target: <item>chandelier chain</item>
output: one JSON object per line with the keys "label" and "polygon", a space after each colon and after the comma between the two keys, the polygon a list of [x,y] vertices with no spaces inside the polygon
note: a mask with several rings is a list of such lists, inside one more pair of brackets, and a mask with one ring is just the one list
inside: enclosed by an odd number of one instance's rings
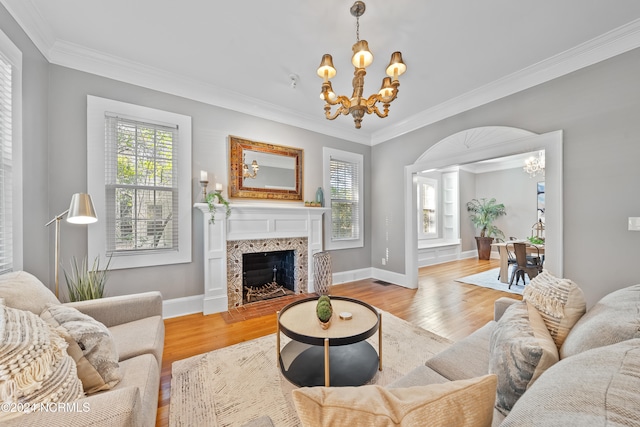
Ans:
{"label": "chandelier chain", "polygon": [[357,41],[360,41],[359,34],[359,17],[356,17],[356,35]]}

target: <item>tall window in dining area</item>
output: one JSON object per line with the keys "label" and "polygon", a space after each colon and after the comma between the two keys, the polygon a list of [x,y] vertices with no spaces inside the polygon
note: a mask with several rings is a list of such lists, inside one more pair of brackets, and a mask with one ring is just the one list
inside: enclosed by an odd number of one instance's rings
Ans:
{"label": "tall window in dining area", "polygon": [[418,177],[417,189],[418,219],[419,238],[434,238],[438,236],[438,212],[437,208],[438,204],[438,194],[437,189],[438,181],[433,179],[422,177]]}
{"label": "tall window in dining area", "polygon": [[327,244],[327,249],[340,249],[362,247],[364,242],[363,229],[363,155],[332,149],[325,147],[323,151],[324,163],[324,186],[328,193],[325,197],[327,201],[327,207],[331,208],[330,222],[329,226],[331,239]]}
{"label": "tall window in dining area", "polygon": [[106,144],[105,155],[107,160],[106,169],[107,254],[130,251],[173,250],[178,244],[177,212],[179,189],[177,184],[178,162],[177,146],[180,144],[177,126],[166,126],[106,115]]}

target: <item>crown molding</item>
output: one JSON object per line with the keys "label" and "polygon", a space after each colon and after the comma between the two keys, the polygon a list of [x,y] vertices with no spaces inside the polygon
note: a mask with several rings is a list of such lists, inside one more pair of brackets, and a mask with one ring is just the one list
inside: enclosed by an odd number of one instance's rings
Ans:
{"label": "crown molding", "polygon": [[50,26],[30,0],[23,0],[19,2],[9,2],[6,0],[0,0],[2,4],[35,45],[37,49],[41,52],[46,59],[50,62],[49,52],[56,39]]}
{"label": "crown molding", "polygon": [[147,88],[179,96],[257,117],[309,130],[331,136],[363,144],[370,145],[370,136],[355,131],[319,123],[317,117],[309,117],[292,110],[213,85],[131,61],[82,46],[66,42],[56,41],[50,50],[50,62],[55,64]]}
{"label": "crown molding", "polygon": [[398,123],[369,134],[338,126],[334,123],[323,123],[313,117],[219,87],[174,74],[56,39],[51,28],[30,0],[10,3],[6,0],[0,1],[27,34],[49,62],[55,64],[217,106],[250,115],[366,145],[376,145],[450,117],[546,82],[634,49],[640,47],[640,18],[559,54],[411,116]]}
{"label": "crown molding", "polygon": [[414,115],[396,125],[388,127],[376,132],[372,136],[371,145],[376,145],[436,122],[546,82],[634,49],[640,46],[640,18],[566,51],[556,55],[476,89]]}

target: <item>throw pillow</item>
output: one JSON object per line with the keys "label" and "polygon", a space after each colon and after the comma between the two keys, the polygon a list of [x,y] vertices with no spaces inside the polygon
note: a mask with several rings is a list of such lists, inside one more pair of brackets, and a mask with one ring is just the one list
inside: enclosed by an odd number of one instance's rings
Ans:
{"label": "throw pillow", "polygon": [[0,275],[0,297],[4,298],[6,306],[16,308],[22,310],[26,310],[38,315],[40,314],[47,304],[60,304],[54,293],[45,286],[41,281],[31,274],[24,271],[18,271]]}
{"label": "throw pillow", "polygon": [[69,353],[73,356],[78,366],[78,373],[87,393],[91,393],[112,388],[121,380],[121,375],[118,362],[118,354],[111,334],[105,325],[72,307],[61,305],[48,305],[40,316],[52,327],[63,329],[71,344]]}
{"label": "throw pillow", "polygon": [[640,338],[640,284],[615,291],[605,296],[590,309],[573,327],[560,350],[561,357],[565,358],[593,348],[609,345],[635,338]]}
{"label": "throw pillow", "polygon": [[523,295],[523,301],[527,301],[535,307],[541,315],[558,349],[560,349],[570,330],[583,315],[586,311],[586,302],[582,290],[571,280],[557,278],[544,270],[526,286]]}
{"label": "throw pillow", "polygon": [[547,371],[527,392],[517,403],[501,427],[568,426],[640,426],[640,395],[638,389],[640,374],[640,339],[632,339],[615,344],[590,350],[562,360]]}
{"label": "throw pillow", "polygon": [[357,387],[316,387],[295,389],[292,393],[296,409],[303,426],[385,426],[389,425],[402,426],[428,425],[432,427],[446,426],[471,427],[491,426],[497,377],[493,374],[472,379],[455,381],[446,383],[404,388],[388,389],[375,385],[368,385]]}
{"label": "throw pillow", "polygon": [[[43,404],[72,402],[84,396],[81,383],[76,374],[76,366],[71,357],[66,354],[66,342],[40,318],[33,313],[0,305],[0,396],[2,404]],[[0,422],[21,415],[22,411],[0,411]]]}
{"label": "throw pillow", "polygon": [[496,374],[498,379],[495,406],[502,414],[507,415],[516,402],[544,371],[556,363],[559,359],[557,348],[550,335],[541,316],[534,307],[525,302],[520,302],[509,307],[497,323],[490,340],[490,352],[489,373]]}

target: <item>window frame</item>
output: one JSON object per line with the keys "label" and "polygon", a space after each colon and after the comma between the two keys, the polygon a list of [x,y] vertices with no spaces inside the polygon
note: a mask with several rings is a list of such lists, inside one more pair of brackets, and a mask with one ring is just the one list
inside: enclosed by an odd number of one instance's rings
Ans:
{"label": "window frame", "polygon": [[191,212],[191,152],[192,140],[191,117],[179,114],[103,98],[87,95],[87,156],[88,160],[87,187],[93,199],[99,221],[93,226],[88,228],[88,258],[93,259],[98,255],[105,263],[107,259],[107,243],[105,155],[105,114],[116,115],[146,123],[177,126],[179,135],[178,150],[178,171],[177,186],[179,190],[178,199],[178,210],[175,214],[178,221],[178,243],[177,250],[149,250],[114,252],[110,265],[110,269],[121,269],[187,263],[192,261],[191,242],[192,217]]}
{"label": "window frame", "polygon": [[358,168],[358,182],[359,186],[358,191],[358,238],[333,240],[333,231],[332,216],[331,212],[325,215],[325,227],[327,231],[325,234],[325,248],[328,250],[335,250],[365,247],[364,246],[364,156],[361,154],[335,149],[327,147],[323,147],[323,186],[325,190],[325,207],[331,208],[331,159],[357,164]]}
{"label": "window frame", "polygon": [[23,102],[22,89],[22,52],[4,32],[0,30],[0,51],[11,67],[11,84],[12,88],[11,101],[11,109],[12,113],[11,124],[11,196],[10,200],[11,206],[10,217],[11,225],[11,242],[8,246],[11,251],[11,265],[10,270],[18,271],[23,269],[23,253],[24,249],[23,234],[23,175],[22,106]]}
{"label": "window frame", "polygon": [[[422,176],[417,176],[417,206],[418,228],[418,240],[430,240],[439,238],[440,222],[441,213],[440,211],[441,203],[439,187],[439,180],[434,178],[430,178]],[[422,206],[421,188],[426,185],[431,186],[435,192],[435,210],[434,214],[435,218],[435,232],[423,232],[424,213],[421,204]]]}

